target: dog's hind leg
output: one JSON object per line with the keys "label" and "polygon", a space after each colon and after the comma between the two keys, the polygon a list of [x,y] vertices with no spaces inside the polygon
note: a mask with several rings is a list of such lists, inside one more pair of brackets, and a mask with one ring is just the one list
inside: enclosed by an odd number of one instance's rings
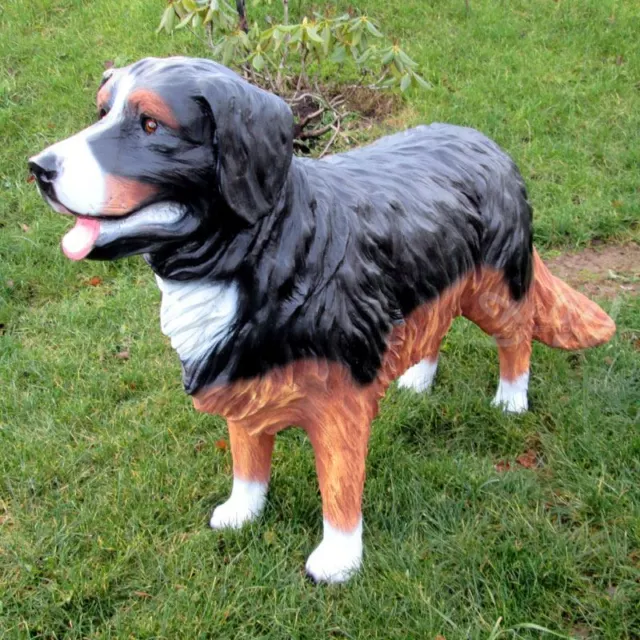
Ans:
{"label": "dog's hind leg", "polygon": [[521,301],[513,300],[501,272],[485,270],[480,279],[473,283],[474,291],[463,300],[462,314],[475,323],[486,333],[494,337],[498,346],[500,367],[500,378],[497,391],[492,403],[496,406],[501,406],[505,412],[520,413],[528,411],[528,401],[527,397],[533,326],[533,317],[534,307],[531,295],[527,294]]}
{"label": "dog's hind leg", "polygon": [[412,343],[411,351],[420,357],[420,361],[407,369],[398,379],[398,387],[406,389],[410,389],[418,393],[428,391],[433,384],[436,375],[440,348],[442,342],[451,325],[455,312],[455,306],[450,303],[456,296],[446,295],[420,309],[407,320],[408,336]]}
{"label": "dog's hind leg", "polygon": [[505,412],[516,413],[522,413],[528,410],[528,398],[529,366],[531,351],[531,337],[523,336],[520,344],[502,345],[497,337],[500,365],[500,378],[496,394],[492,402],[493,406],[501,406]]}
{"label": "dog's hind leg", "polygon": [[238,528],[259,516],[265,505],[270,473],[271,460],[275,436],[267,434],[251,435],[244,424],[228,420],[228,426],[233,464],[233,487],[229,499],[214,509],[209,525],[214,529],[229,528]]}

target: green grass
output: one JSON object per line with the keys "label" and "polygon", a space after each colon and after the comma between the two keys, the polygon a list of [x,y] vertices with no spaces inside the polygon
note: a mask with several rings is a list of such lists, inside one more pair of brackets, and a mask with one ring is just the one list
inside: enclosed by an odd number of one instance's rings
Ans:
{"label": "green grass", "polygon": [[[91,121],[96,86],[106,60],[127,63],[145,55],[204,54],[200,44],[186,35],[156,37],[153,32],[164,2],[148,0],[5,0],[0,3],[0,405],[0,638],[436,638],[540,637],[539,626],[567,636],[619,639],[640,637],[640,357],[640,302],[629,297],[603,303],[620,325],[615,340],[603,348],[576,355],[534,347],[530,414],[510,418],[489,407],[498,372],[494,346],[473,325],[458,322],[446,341],[436,391],[424,399],[391,389],[372,431],[365,508],[366,569],[346,587],[313,587],[303,577],[304,560],[319,540],[321,513],[310,447],[300,432],[291,430],[278,437],[269,505],[260,523],[238,533],[214,533],[207,528],[208,513],[230,490],[230,455],[214,443],[226,436],[222,420],[196,414],[180,387],[178,362],[159,330],[157,292],[151,274],[137,258],[112,264],[66,262],[57,246],[68,221],[49,212],[26,180],[26,157]],[[640,134],[640,9],[631,1],[472,0],[469,16],[462,0],[368,1],[366,10],[422,64],[434,90],[408,96],[407,124],[440,119],[478,127],[500,142],[522,167],[536,212],[536,242],[544,248],[578,247],[593,241],[638,238]],[[533,447],[543,462],[535,471],[519,467],[514,458]],[[494,465],[509,460],[512,470],[498,473]],[[126,348],[129,360],[115,356]]]}

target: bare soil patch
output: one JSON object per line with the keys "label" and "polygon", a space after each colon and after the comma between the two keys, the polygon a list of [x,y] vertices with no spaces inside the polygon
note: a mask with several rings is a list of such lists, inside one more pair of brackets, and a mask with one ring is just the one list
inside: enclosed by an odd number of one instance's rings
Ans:
{"label": "bare soil patch", "polygon": [[640,294],[640,245],[632,242],[622,245],[604,245],[573,253],[567,253],[545,261],[552,273],[587,295],[599,298],[612,298],[624,293]]}

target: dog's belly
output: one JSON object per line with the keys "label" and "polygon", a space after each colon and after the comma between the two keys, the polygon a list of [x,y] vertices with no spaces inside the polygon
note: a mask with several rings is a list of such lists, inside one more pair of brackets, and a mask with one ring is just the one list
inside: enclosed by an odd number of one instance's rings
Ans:
{"label": "dog's belly", "polygon": [[321,424],[325,415],[335,416],[352,410],[355,405],[373,419],[377,412],[377,403],[391,382],[427,354],[438,348],[453,319],[460,315],[474,314],[474,310],[510,303],[510,296],[501,271],[483,268],[460,279],[457,283],[443,291],[438,298],[417,308],[400,324],[395,326],[388,338],[384,359],[378,375],[372,383],[365,385],[357,384],[346,365],[324,359],[303,359],[272,369],[262,376],[204,388],[193,396],[194,407],[199,411],[221,415],[231,421],[243,424],[252,434],[275,433],[293,424],[308,429]]}

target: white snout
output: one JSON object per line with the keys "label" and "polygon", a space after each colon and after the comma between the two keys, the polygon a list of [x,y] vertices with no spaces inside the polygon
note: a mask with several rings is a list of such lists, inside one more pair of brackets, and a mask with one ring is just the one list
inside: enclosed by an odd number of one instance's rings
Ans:
{"label": "white snout", "polygon": [[89,141],[94,133],[96,124],[73,136],[49,147],[30,160],[39,164],[39,159],[48,156],[54,156],[56,161],[57,173],[53,181],[54,192],[57,199],[64,207],[76,213],[88,215],[100,214],[104,205],[106,193],[106,177],[90,148]]}

